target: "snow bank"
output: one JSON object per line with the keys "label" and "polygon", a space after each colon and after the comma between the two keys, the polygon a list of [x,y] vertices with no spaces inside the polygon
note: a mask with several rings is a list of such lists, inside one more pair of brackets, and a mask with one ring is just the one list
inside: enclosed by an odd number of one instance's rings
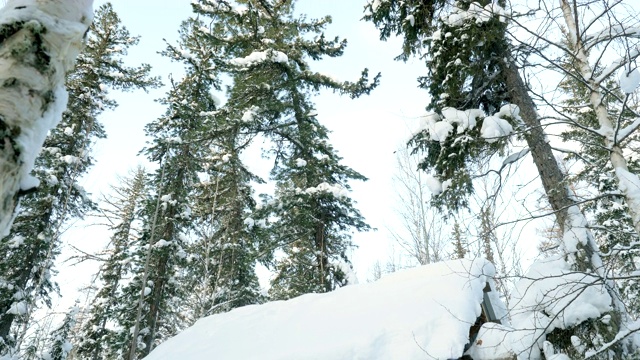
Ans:
{"label": "snow bank", "polygon": [[458,358],[463,355],[464,347],[469,340],[469,328],[480,314],[484,287],[494,273],[493,265],[482,259],[470,260],[454,260],[402,271],[389,275],[374,283],[348,286],[326,294],[309,294],[294,299],[240,308],[227,313],[204,318],[180,334],[162,344],[149,355],[145,360],[159,360],[238,359],[283,360],[328,359],[334,360],[443,359]]}

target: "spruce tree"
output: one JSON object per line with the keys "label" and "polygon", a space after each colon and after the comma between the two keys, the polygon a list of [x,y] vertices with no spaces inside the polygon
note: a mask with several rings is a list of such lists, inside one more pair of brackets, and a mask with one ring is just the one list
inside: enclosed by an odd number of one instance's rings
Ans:
{"label": "spruce tree", "polygon": [[138,39],[131,36],[118,17],[109,3],[97,10],[95,20],[91,27],[85,50],[79,57],[75,70],[68,75],[69,103],[62,120],[45,141],[41,154],[36,160],[34,172],[40,183],[38,189],[23,197],[21,203],[22,210],[15,220],[10,235],[0,241],[0,267],[5,285],[0,290],[0,337],[10,344],[14,340],[8,336],[17,319],[27,323],[31,312],[40,300],[49,306],[51,293],[59,291],[53,279],[55,260],[60,248],[60,236],[69,220],[81,217],[95,206],[78,181],[92,165],[94,160],[90,153],[91,146],[96,140],[105,136],[104,130],[97,118],[105,109],[114,108],[117,104],[106,95],[106,86],[121,90],[146,89],[157,85],[157,79],[149,77],[150,66],[129,67],[124,64],[127,48],[136,44]]}
{"label": "spruce tree", "polygon": [[40,359],[45,360],[65,360],[69,358],[74,346],[71,341],[73,335],[73,331],[76,325],[77,316],[80,310],[77,304],[68,310],[61,324],[51,332],[47,343]]}
{"label": "spruce tree", "polygon": [[258,256],[258,246],[260,226],[251,216],[255,207],[255,201],[252,196],[253,192],[250,181],[259,181],[243,164],[240,155],[249,142],[239,134],[238,121],[229,120],[223,116],[216,116],[216,121],[219,131],[223,126],[228,128],[224,135],[221,132],[213,142],[210,155],[206,161],[206,177],[198,186],[194,211],[194,217],[198,222],[193,244],[189,252],[192,259],[189,263],[187,286],[193,289],[193,321],[205,316],[228,311],[234,308],[261,302],[262,298],[255,267]]}
{"label": "spruce tree", "polygon": [[[262,298],[255,269],[258,240],[256,234],[261,229],[255,226],[251,214],[255,206],[251,181],[261,182],[242,162],[243,151],[250,145],[255,135],[247,133],[242,113],[233,108],[222,106],[220,100],[211,93],[222,88],[218,82],[204,83],[201,91],[209,93],[213,102],[200,109],[199,116],[204,117],[200,140],[204,150],[200,159],[202,170],[199,175],[200,181],[195,184],[193,196],[193,219],[194,225],[188,250],[189,257],[183,286],[189,290],[189,324],[204,316],[227,311],[237,307],[261,302]],[[211,36],[225,37],[223,26],[219,24],[207,28],[204,22],[193,19],[186,22],[182,38],[178,46],[168,48],[167,55],[180,58],[184,52],[188,50],[194,76],[215,79],[227,69],[226,56],[219,43],[210,43]]]}

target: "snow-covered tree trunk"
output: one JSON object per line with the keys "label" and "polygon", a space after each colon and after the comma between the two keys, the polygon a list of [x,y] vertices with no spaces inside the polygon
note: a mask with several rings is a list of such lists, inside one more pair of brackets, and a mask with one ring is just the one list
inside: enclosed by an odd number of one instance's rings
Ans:
{"label": "snow-covered tree trunk", "polygon": [[83,45],[83,38],[92,20],[92,0],[10,0],[0,12],[0,113],[0,237],[8,235],[21,192],[27,191],[37,186],[37,180],[29,174],[48,131],[57,124],[66,106],[68,96],[64,87],[65,75],[72,67]]}

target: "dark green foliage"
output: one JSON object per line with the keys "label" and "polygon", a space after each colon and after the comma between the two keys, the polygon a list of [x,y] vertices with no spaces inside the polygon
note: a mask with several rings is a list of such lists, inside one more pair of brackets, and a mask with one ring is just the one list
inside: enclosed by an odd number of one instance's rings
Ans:
{"label": "dark green foliage", "polygon": [[271,293],[274,298],[283,299],[310,292],[330,291],[346,283],[345,272],[349,270],[347,251],[351,247],[349,231],[369,229],[346,194],[349,180],[364,180],[363,176],[340,163],[340,159],[328,142],[327,130],[317,119],[311,98],[322,89],[328,89],[354,98],[370,92],[378,83],[379,75],[369,81],[366,68],[356,82],[342,82],[311,70],[310,60],[317,61],[325,57],[341,57],[346,46],[346,40],[326,37],[324,30],[331,21],[330,17],[315,19],[293,16],[295,1],[261,2],[257,4],[250,1],[201,1],[193,4],[195,12],[211,20],[211,25],[202,33],[212,46],[220,46],[230,58],[223,67],[232,75],[234,83],[229,90],[229,98],[223,112],[227,111],[231,119],[241,117],[240,132],[260,135],[270,140],[273,146],[265,150],[276,161],[271,176],[277,182],[275,195],[255,211],[253,220],[261,225],[252,227],[264,238],[260,241],[261,253],[268,257],[260,259],[276,271]]}
{"label": "dark green foliage", "polygon": [[102,210],[111,224],[112,237],[108,247],[104,252],[105,260],[101,267],[98,279],[100,286],[90,306],[84,313],[85,318],[80,329],[76,334],[77,342],[75,353],[82,358],[93,359],[100,359],[117,358],[119,352],[126,342],[122,338],[127,336],[122,333],[122,319],[129,315],[131,311],[122,300],[123,289],[134,268],[141,263],[141,247],[139,229],[136,229],[136,223],[140,221],[140,211],[146,196],[145,188],[146,176],[144,169],[140,168],[129,178],[123,179],[121,184],[113,189],[112,200],[108,200],[109,208]]}
{"label": "dark green foliage", "polygon": [[[420,55],[424,46],[424,39],[432,34],[435,30],[434,24],[439,14],[446,6],[450,6],[450,0],[417,0],[399,1],[391,0],[389,1],[373,1],[365,6],[365,15],[363,19],[369,21],[373,22],[380,31],[380,36],[381,40],[387,40],[390,36],[401,35],[403,39],[402,53],[395,59],[406,61],[411,55]],[[413,25],[408,17],[411,14],[413,18]]]}
{"label": "dark green foliage", "polygon": [[[434,16],[446,8],[453,9],[446,1],[402,1],[390,0],[380,2],[380,6],[364,18],[371,21],[380,29],[381,39],[386,39],[392,34],[401,34],[405,41],[402,55],[398,58],[406,60],[409,55],[420,55],[425,59],[428,75],[419,78],[419,86],[427,90],[431,100],[425,108],[442,116],[442,110],[448,107],[461,110],[480,109],[487,115],[492,115],[509,101],[503,73],[505,58],[509,56],[510,47],[506,37],[506,20],[497,13],[482,22],[472,18],[453,22],[447,17]],[[473,180],[477,166],[491,156],[504,150],[506,138],[489,144],[479,135],[483,119],[479,119],[478,124],[474,128],[458,133],[458,126],[454,124],[454,129],[444,142],[433,141],[427,129],[419,132],[409,142],[414,154],[424,156],[418,168],[434,174],[440,181],[451,181],[448,190],[433,198],[432,204],[443,210],[457,211],[468,206],[468,196],[473,193]],[[467,11],[472,1],[457,1],[455,7]],[[406,18],[410,13],[415,17],[413,27]],[[491,5],[492,1],[479,1],[480,6]]]}

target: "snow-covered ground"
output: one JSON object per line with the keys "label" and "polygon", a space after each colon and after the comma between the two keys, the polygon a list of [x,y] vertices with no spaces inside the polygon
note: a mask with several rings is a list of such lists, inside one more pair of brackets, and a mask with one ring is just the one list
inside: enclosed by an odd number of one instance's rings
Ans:
{"label": "snow-covered ground", "polygon": [[156,348],[146,359],[151,360],[178,359],[182,360],[217,359],[303,360],[316,359],[346,360],[431,359],[456,359],[463,355],[465,346],[469,341],[469,330],[480,314],[484,287],[494,274],[494,266],[483,259],[470,260],[453,260],[397,272],[372,283],[351,285],[326,294],[311,294],[292,299],[236,309],[228,313],[203,318],[194,325]]}

